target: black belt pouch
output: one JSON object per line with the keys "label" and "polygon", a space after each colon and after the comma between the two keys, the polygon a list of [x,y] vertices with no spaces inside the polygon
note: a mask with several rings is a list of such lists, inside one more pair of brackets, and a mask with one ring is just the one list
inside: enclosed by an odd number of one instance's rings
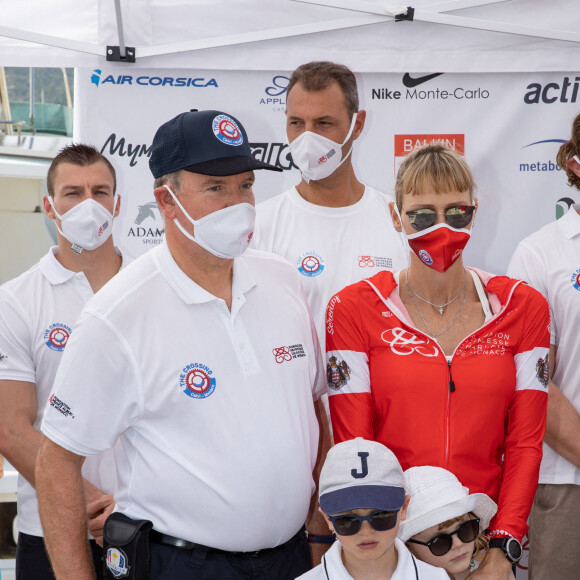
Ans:
{"label": "black belt pouch", "polygon": [[147,520],[134,520],[116,511],[107,518],[104,528],[104,565],[103,580],[149,580],[149,566],[150,562],[149,547],[149,533],[153,526],[152,522]]}

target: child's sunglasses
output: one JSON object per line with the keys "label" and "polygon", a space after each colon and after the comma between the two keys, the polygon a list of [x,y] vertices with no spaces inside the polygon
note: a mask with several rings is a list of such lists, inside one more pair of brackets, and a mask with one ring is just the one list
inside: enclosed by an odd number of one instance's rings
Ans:
{"label": "child's sunglasses", "polygon": [[[446,209],[444,213],[446,223],[453,228],[457,229],[461,229],[467,226],[472,220],[475,209],[475,205],[458,205]],[[421,231],[435,225],[438,214],[434,209],[428,208],[421,208],[416,210],[405,212],[412,227],[416,230]]]}
{"label": "child's sunglasses", "polygon": [[376,511],[366,516],[359,516],[352,514],[344,515],[328,516],[328,519],[332,522],[335,532],[340,535],[345,536],[353,535],[359,532],[363,521],[368,521],[371,527],[377,531],[386,531],[392,529],[396,525],[398,510],[396,511]]}
{"label": "child's sunglasses", "polygon": [[442,533],[435,536],[427,542],[423,542],[411,539],[407,540],[408,542],[427,546],[433,555],[438,556],[443,556],[451,550],[453,539],[453,535],[457,534],[458,538],[464,543],[468,543],[475,540],[479,533],[479,518],[475,518],[464,522],[453,532],[449,533]]}

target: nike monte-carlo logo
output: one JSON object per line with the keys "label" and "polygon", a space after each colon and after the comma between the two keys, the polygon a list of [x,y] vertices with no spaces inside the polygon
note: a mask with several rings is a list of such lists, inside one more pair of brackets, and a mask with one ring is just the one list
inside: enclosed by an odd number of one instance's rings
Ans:
{"label": "nike monte-carlo logo", "polygon": [[433,79],[445,73],[434,73],[418,77],[411,77],[410,73],[405,73],[403,77],[402,81],[404,85],[409,88],[413,88],[417,86]]}

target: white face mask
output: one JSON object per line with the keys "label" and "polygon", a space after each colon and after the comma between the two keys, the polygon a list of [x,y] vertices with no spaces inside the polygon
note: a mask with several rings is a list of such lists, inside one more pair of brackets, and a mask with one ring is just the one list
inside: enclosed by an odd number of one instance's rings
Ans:
{"label": "white face mask", "polygon": [[299,168],[302,174],[303,179],[307,184],[311,180],[319,180],[324,179],[334,173],[339,166],[347,160],[352,151],[352,146],[344,157],[342,157],[342,147],[350,138],[353,132],[357,117],[356,112],[353,117],[349,131],[342,144],[337,143],[323,136],[313,132],[306,131],[289,144],[293,161]]}
{"label": "white face mask", "polygon": [[[85,200],[75,206],[62,215],[57,212],[52,197],[48,195],[48,200],[56,216],[61,220],[61,227],[56,224],[58,230],[72,245],[71,249],[79,255],[83,250],[91,251],[103,245],[112,233],[113,215],[101,204],[91,198]],[[113,207],[116,207],[117,195],[113,199]]]}
{"label": "white face mask", "polygon": [[241,255],[247,248],[253,235],[256,211],[253,205],[249,203],[240,203],[211,213],[195,221],[186,211],[168,185],[164,185],[188,220],[194,227],[194,236],[186,231],[176,218],[173,221],[181,232],[189,239],[195,242],[212,254],[221,258],[232,259]]}

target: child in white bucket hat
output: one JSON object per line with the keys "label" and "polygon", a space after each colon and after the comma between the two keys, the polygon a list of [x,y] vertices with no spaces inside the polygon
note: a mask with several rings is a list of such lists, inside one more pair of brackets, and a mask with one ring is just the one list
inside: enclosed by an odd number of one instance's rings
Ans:
{"label": "child in white bucket hat", "polygon": [[377,442],[357,438],[336,445],[329,452],[321,472],[319,484],[319,496],[320,508],[330,528],[338,539],[323,557],[320,565],[300,577],[300,580],[359,580],[373,574],[385,580],[449,580],[444,571],[417,560],[397,537],[400,522],[404,519],[409,499],[405,492],[403,471],[394,454],[383,445]]}
{"label": "child in white bucket hat", "polygon": [[464,580],[475,566],[474,554],[486,549],[487,543],[484,533],[497,510],[497,505],[487,495],[480,493],[469,494],[469,489],[463,486],[453,474],[442,468],[430,466],[408,468],[404,473],[406,489],[411,498],[408,507],[406,519],[399,528],[399,537],[419,559],[446,570],[450,578],[457,580]]}

